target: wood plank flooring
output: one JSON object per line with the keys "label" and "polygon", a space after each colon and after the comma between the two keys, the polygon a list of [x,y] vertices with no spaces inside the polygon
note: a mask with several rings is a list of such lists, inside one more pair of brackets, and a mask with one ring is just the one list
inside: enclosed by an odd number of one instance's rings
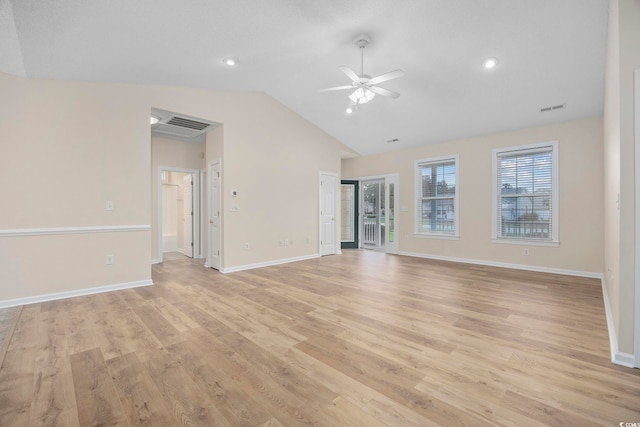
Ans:
{"label": "wood plank flooring", "polygon": [[342,255],[223,275],[192,260],[171,261],[153,267],[154,286],[25,306],[20,314],[0,371],[0,426],[385,426],[618,426],[621,422],[640,423],[640,371],[612,365],[599,280],[425,260],[349,249]]}

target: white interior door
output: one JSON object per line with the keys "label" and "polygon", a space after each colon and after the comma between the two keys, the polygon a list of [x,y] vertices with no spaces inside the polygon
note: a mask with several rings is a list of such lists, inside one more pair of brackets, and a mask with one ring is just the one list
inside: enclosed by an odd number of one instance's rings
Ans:
{"label": "white interior door", "polygon": [[208,225],[208,239],[207,266],[211,268],[220,269],[221,267],[221,178],[221,163],[209,163],[208,177],[209,181],[209,205],[208,214],[209,218]]}
{"label": "white interior door", "polygon": [[336,237],[337,181],[337,174],[323,173],[320,174],[320,255],[328,255],[336,253]]}
{"label": "white interior door", "polygon": [[193,235],[193,220],[194,216],[193,205],[193,180],[191,174],[185,174],[183,177],[183,182],[182,186],[183,190],[183,214],[182,218],[183,224],[183,244],[182,253],[189,257],[193,257],[194,242]]}

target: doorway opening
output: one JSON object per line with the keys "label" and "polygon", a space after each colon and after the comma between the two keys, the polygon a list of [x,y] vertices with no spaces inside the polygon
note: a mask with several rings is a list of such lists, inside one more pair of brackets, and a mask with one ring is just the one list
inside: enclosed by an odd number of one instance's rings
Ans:
{"label": "doorway opening", "polygon": [[158,171],[158,250],[159,262],[202,257],[202,253],[199,222],[200,198],[200,181],[199,170],[185,169],[159,166]]}
{"label": "doorway opening", "polygon": [[386,217],[385,192],[386,188],[384,179],[374,179],[372,180],[366,180],[361,182],[362,205],[362,219],[361,224],[362,234],[362,247],[369,249],[384,250],[386,233]]}
{"label": "doorway opening", "polygon": [[359,182],[354,180],[341,180],[341,248],[358,248],[359,242],[359,229],[358,225],[359,209]]}
{"label": "doorway opening", "polygon": [[[380,176],[366,177],[353,180],[342,180],[341,187],[341,243],[343,248],[361,248],[395,253],[399,253],[399,243],[397,237],[399,235],[398,224],[396,220],[396,211],[399,201],[399,174],[394,174]],[[352,233],[351,226],[356,230]],[[355,193],[355,200],[351,199]]]}

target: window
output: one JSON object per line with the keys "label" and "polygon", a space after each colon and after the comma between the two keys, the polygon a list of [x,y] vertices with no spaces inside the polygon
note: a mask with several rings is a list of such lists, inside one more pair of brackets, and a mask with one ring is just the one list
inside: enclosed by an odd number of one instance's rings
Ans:
{"label": "window", "polygon": [[415,231],[417,235],[448,237],[458,237],[458,193],[456,189],[458,156],[448,157],[417,160],[415,164],[416,180],[416,208]]}
{"label": "window", "polygon": [[557,167],[558,145],[557,141],[493,150],[494,193],[493,238],[499,242],[534,243],[558,245],[558,192]]}

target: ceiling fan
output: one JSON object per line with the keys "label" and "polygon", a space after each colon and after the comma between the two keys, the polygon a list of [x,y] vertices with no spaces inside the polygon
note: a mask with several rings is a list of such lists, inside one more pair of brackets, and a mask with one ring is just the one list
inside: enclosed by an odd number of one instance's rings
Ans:
{"label": "ceiling fan", "polygon": [[355,44],[361,49],[361,72],[359,75],[350,68],[345,65],[338,67],[344,74],[353,81],[350,85],[339,86],[319,90],[319,92],[324,92],[344,90],[354,90],[349,96],[350,102],[347,112],[354,111],[351,107],[366,103],[372,100],[376,94],[393,98],[397,98],[401,95],[396,92],[385,89],[376,85],[405,75],[401,69],[394,70],[376,77],[372,77],[364,73],[364,49],[370,42],[370,38],[364,34],[359,36],[355,40]]}

